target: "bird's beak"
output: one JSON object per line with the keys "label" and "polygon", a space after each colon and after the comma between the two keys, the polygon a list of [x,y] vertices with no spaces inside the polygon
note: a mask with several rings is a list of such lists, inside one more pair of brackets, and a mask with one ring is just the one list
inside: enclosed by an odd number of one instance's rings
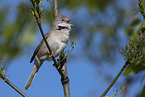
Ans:
{"label": "bird's beak", "polygon": [[71,26],[75,26],[73,24],[69,24],[68,22],[72,20],[73,19],[69,19],[65,22],[67,22],[67,24]]}
{"label": "bird's beak", "polygon": [[67,22],[68,25],[73,26],[75,25],[72,24],[68,24]]}
{"label": "bird's beak", "polygon": [[68,22],[72,20],[73,19],[69,19],[65,22],[69,23]]}

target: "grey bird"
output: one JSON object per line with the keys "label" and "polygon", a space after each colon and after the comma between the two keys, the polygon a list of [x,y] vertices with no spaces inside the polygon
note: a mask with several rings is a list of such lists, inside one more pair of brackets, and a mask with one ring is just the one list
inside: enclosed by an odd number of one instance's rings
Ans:
{"label": "grey bird", "polygon": [[[55,19],[52,24],[52,26],[51,30],[46,33],[45,36],[46,39],[53,53],[54,57],[57,57],[62,51],[63,53],[63,51],[67,45],[69,40],[69,33],[71,29],[71,25],[72,26],[74,25],[67,23],[73,19],[69,19],[67,16],[60,14],[55,18]],[[25,86],[26,91],[27,90],[30,89],[30,88],[35,77],[39,69],[45,60],[51,61],[52,59],[49,51],[43,39],[41,41],[35,50],[32,57],[30,61],[30,64],[34,59],[34,65],[32,71],[28,80]]]}

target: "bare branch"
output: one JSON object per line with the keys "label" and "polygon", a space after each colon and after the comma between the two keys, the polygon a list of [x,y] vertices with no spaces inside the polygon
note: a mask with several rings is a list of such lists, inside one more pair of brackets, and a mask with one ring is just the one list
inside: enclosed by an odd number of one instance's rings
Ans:
{"label": "bare branch", "polygon": [[25,94],[13,84],[4,76],[0,76],[4,81],[5,82],[15,90],[21,95],[24,97],[29,97]]}

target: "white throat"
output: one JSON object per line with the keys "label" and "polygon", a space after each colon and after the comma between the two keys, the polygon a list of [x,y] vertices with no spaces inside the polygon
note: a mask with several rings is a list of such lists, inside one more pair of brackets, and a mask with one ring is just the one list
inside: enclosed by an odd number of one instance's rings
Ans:
{"label": "white throat", "polygon": [[60,30],[64,29],[71,30],[71,24],[69,24],[65,22],[59,24],[58,23],[57,28]]}

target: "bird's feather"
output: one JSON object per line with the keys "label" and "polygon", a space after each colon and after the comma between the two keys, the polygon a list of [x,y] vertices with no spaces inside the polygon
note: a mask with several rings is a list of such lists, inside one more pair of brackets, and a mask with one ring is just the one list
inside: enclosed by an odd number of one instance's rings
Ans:
{"label": "bird's feather", "polygon": [[[31,58],[30,63],[32,63],[32,62],[40,49],[43,43],[45,43],[43,38],[35,50]],[[51,30],[45,34],[45,35],[46,40],[49,36],[49,33]]]}

